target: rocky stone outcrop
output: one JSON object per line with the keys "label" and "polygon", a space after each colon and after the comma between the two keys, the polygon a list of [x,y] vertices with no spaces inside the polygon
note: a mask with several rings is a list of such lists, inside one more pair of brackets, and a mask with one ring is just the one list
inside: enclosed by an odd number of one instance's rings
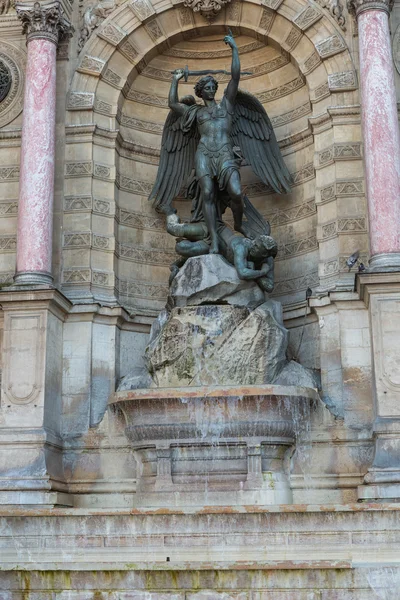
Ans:
{"label": "rocky stone outcrop", "polygon": [[236,269],[221,256],[211,254],[188,259],[173,280],[170,289],[170,295],[169,304],[174,307],[181,307],[205,304],[228,304],[236,306],[244,306],[250,309],[256,308],[265,301],[265,294],[255,281],[247,281],[239,279]]}

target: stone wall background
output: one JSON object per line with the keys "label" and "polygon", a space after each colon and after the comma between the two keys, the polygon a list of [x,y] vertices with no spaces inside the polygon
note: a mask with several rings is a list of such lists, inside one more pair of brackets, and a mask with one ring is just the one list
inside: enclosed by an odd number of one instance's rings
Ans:
{"label": "stone wall background", "polygon": [[[56,285],[71,302],[66,302],[55,330],[62,331],[59,360],[43,362],[63,382],[42,410],[53,441],[45,447],[52,489],[79,496],[78,503],[94,502],[97,492],[105,493],[100,502],[116,502],[105,499],[116,464],[122,465],[112,492],[134,493],[135,467],[119,422],[111,424],[106,411],[108,397],[118,379],[140,363],[152,320],[165,303],[169,264],[173,259],[173,240],[164,231],[164,224],[146,200],[157,169],[162,124],[165,119],[169,71],[186,64],[193,68],[229,68],[229,57],[221,39],[230,26],[242,50],[242,66],[255,74],[243,79],[243,88],[258,94],[271,118],[294,182],[292,193],[284,197],[268,193],[245,165],[242,179],[256,207],[268,217],[281,250],[277,261],[275,297],[283,302],[285,322],[291,333],[290,352],[306,366],[321,370],[323,398],[331,413],[321,405],[314,418],[310,468],[316,479],[310,488],[299,465],[293,465],[293,484],[299,501],[318,496],[321,501],[353,500],[371,459],[371,358],[368,310],[353,290],[356,265],[350,272],[344,261],[358,248],[363,262],[368,260],[368,238],[358,84],[357,33],[354,20],[340,2],[335,14],[321,2],[298,0],[233,1],[222,10],[212,25],[179,2],[135,0],[128,2],[73,3],[73,22],[76,32],[69,45],[59,46],[57,69],[57,127],[53,265]],[[0,283],[11,283],[15,266],[16,224],[25,44],[13,7],[0,16],[0,55],[14,74],[11,104],[0,103]],[[7,402],[6,358],[4,351],[2,406],[6,428],[25,421],[24,409]],[[7,337],[11,324],[5,301],[0,316]],[[316,295],[308,307],[305,291],[309,285]],[[178,210],[188,215],[188,204],[178,199]],[[27,300],[21,301],[21,310],[34,310]],[[191,92],[193,81],[181,87]],[[40,351],[48,352],[44,341]]]}

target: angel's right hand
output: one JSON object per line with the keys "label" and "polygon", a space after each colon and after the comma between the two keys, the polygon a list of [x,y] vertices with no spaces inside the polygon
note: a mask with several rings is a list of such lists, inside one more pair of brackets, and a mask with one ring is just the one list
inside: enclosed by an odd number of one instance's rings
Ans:
{"label": "angel's right hand", "polygon": [[184,70],[182,69],[176,69],[174,73],[174,78],[177,82],[178,81],[183,78],[184,74]]}

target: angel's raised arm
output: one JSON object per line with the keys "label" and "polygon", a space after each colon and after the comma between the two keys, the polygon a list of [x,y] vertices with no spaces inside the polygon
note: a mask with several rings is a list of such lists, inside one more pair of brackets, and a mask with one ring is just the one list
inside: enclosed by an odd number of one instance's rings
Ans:
{"label": "angel's raised arm", "polygon": [[178,93],[178,88],[179,80],[184,76],[184,71],[179,69],[174,72],[169,94],[168,103],[170,109],[179,114],[182,115],[187,111],[189,107],[184,104],[179,102]]}
{"label": "angel's raised arm", "polygon": [[226,97],[229,103],[232,105],[236,102],[235,101],[239,85],[240,77],[240,61],[238,49],[235,41],[229,29],[229,35],[225,36],[224,41],[231,47],[232,51],[231,79],[228,85],[226,92]]}

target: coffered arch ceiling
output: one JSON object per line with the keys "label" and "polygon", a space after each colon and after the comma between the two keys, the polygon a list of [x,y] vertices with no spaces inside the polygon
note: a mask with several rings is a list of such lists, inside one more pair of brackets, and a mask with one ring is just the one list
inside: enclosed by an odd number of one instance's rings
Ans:
{"label": "coffered arch ceiling", "polygon": [[[82,50],[68,99],[70,130],[92,122],[94,129],[91,165],[85,174],[72,158],[83,154],[71,143],[67,146],[66,195],[71,206],[80,175],[93,207],[97,201],[106,201],[117,226],[107,228],[106,242],[95,245],[96,233],[92,232],[86,260],[86,280],[74,280],[74,272],[84,267],[76,264],[76,252],[64,242],[64,287],[72,296],[84,289],[100,294],[115,293],[123,304],[144,310],[158,310],[164,303],[170,264],[174,258],[174,240],[165,233],[163,221],[146,201],[157,171],[162,128],[168,113],[167,98],[172,69],[188,64],[190,69],[230,69],[230,50],[221,41],[229,25],[240,48],[242,69],[252,71],[240,82],[243,88],[257,95],[271,117],[285,159],[293,177],[293,192],[286,196],[278,196],[262,186],[248,166],[243,166],[243,182],[254,203],[270,220],[281,251],[276,266],[276,295],[288,306],[301,305],[306,287],[327,286],[340,277],[341,242],[337,227],[334,234],[323,237],[324,216],[317,208],[328,182],[333,186],[332,198],[336,206],[337,159],[361,159],[361,144],[348,144],[340,132],[337,144],[331,117],[336,107],[353,106],[358,102],[356,72],[341,28],[315,4],[289,0],[275,3],[275,9],[253,2],[233,2],[223,9],[211,27],[200,15],[181,5],[157,4],[138,0],[117,8],[94,33]],[[181,94],[192,93],[195,77],[180,85]],[[177,208],[182,215],[188,214],[188,203],[178,199]],[[228,77],[221,75],[219,94]]]}

